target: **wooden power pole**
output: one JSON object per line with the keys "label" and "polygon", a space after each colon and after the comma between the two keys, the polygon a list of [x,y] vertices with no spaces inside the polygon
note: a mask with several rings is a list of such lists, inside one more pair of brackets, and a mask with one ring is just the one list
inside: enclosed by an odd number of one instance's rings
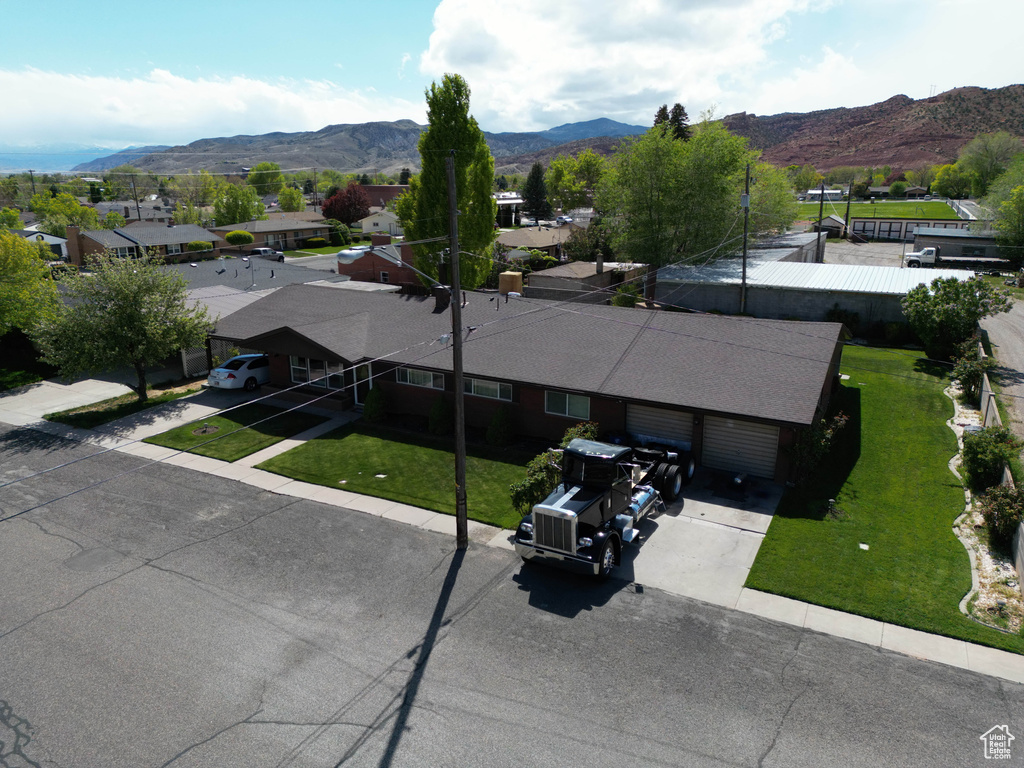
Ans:
{"label": "wooden power pole", "polygon": [[458,550],[465,550],[468,546],[468,517],[466,487],[466,456],[462,336],[462,325],[461,314],[462,294],[460,282],[460,259],[458,235],[458,216],[454,159],[454,149],[445,160],[449,201],[449,231],[451,283],[451,301],[455,411],[454,417],[455,425],[456,541]]}

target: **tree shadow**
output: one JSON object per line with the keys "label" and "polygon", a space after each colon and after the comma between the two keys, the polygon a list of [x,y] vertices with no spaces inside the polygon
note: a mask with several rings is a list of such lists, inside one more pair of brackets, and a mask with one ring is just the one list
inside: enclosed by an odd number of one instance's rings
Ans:
{"label": "tree shadow", "polygon": [[[861,431],[862,425],[861,393],[859,388],[843,386],[833,399],[827,419],[841,411],[850,418],[845,426],[834,438],[831,450],[811,476],[800,485],[786,489],[775,514],[781,517],[800,519],[823,520],[829,512],[829,501],[837,497],[860,458],[862,441]],[[847,498],[852,501],[855,497],[852,491],[847,491]]]}
{"label": "tree shadow", "polygon": [[917,359],[914,364],[914,371],[941,379],[948,378],[952,367],[950,363],[929,358],[922,357]]}
{"label": "tree shadow", "polygon": [[19,454],[25,454],[41,452],[50,453],[66,449],[71,446],[82,444],[70,436],[70,428],[68,437],[40,431],[27,427],[17,427],[0,434],[0,453]]}

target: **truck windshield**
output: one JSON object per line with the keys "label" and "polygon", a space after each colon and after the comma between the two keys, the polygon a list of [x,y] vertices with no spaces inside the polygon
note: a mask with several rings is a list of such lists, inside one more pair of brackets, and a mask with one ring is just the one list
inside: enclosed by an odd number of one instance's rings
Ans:
{"label": "truck windshield", "polygon": [[563,474],[565,478],[578,482],[592,484],[609,484],[614,480],[615,466],[607,463],[592,461],[588,462],[576,455],[566,452],[563,456]]}

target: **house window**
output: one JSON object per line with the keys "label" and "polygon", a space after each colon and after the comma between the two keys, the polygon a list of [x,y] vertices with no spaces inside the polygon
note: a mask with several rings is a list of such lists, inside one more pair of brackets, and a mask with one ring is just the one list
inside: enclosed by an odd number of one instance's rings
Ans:
{"label": "house window", "polygon": [[343,389],[345,385],[344,378],[344,371],[345,367],[343,363],[327,363],[327,388],[337,390]]}
{"label": "house window", "polygon": [[124,258],[128,258],[134,256],[134,247],[130,246],[125,247],[119,247],[112,249],[113,252],[116,257]]}
{"label": "house window", "polygon": [[586,420],[590,419],[590,404],[589,397],[560,392],[545,391],[545,412],[549,414]]}
{"label": "house window", "polygon": [[443,374],[423,370],[404,368],[398,368],[396,371],[396,380],[400,383],[416,386],[444,390],[444,378]]}
{"label": "house window", "polygon": [[308,361],[305,357],[290,356],[291,381],[295,383],[303,383],[308,382],[309,378],[308,367]]}
{"label": "house window", "polygon": [[168,255],[181,254],[182,250],[181,244],[168,244],[166,247],[166,251]]}
{"label": "house window", "polygon": [[512,388],[511,384],[480,379],[466,378],[464,381],[464,393],[475,396],[508,401],[512,401]]}
{"label": "house window", "polygon": [[382,271],[379,273],[380,283],[389,283],[389,273],[386,271]]}

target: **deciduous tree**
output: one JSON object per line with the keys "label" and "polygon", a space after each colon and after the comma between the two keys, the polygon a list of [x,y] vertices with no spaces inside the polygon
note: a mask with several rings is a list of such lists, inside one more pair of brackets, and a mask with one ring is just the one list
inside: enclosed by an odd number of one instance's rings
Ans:
{"label": "deciduous tree", "polygon": [[1024,149],[1019,138],[1005,131],[999,131],[991,134],[980,134],[961,149],[957,165],[972,175],[972,191],[974,195],[980,197],[985,195],[991,182],[1003,172],[1013,157]]}
{"label": "deciduous tree", "polygon": [[278,194],[278,199],[280,210],[287,212],[296,212],[305,210],[305,199],[301,190],[288,187],[284,187]]}
{"label": "deciduous tree", "polygon": [[76,226],[84,230],[95,230],[100,228],[99,218],[95,209],[80,205],[74,197],[66,193],[61,193],[54,197],[47,193],[41,193],[33,196],[30,205],[31,210],[42,219],[41,230],[49,234],[60,237],[65,237],[67,226]]}
{"label": "deciduous tree", "polygon": [[248,173],[247,183],[256,190],[257,194],[261,196],[278,193],[283,187],[283,179],[279,164],[271,162],[260,162]]}
{"label": "deciduous tree", "polygon": [[37,321],[55,302],[56,294],[47,261],[51,254],[44,245],[38,244],[5,230],[0,230],[0,327],[0,337],[14,328],[30,330]]}
{"label": "deciduous tree", "polygon": [[214,202],[214,218],[218,226],[242,223],[252,220],[264,220],[268,218],[265,211],[265,207],[258,197],[255,188],[248,186],[244,187],[232,184],[224,184],[220,189],[217,197]]}
{"label": "deciduous tree", "polygon": [[177,176],[172,179],[170,185],[175,196],[184,204],[190,204],[196,207],[203,207],[212,204],[217,195],[218,189],[222,183],[205,170],[201,170],[195,174],[189,172]]}
{"label": "deciduous tree", "polygon": [[997,240],[999,244],[1006,247],[1004,253],[1009,256],[1015,267],[1019,268],[1024,257],[1024,184],[1012,190],[1008,199],[1001,203],[997,212],[993,225],[998,233]]}
{"label": "deciduous tree", "polygon": [[[457,198],[461,280],[464,287],[475,288],[483,283],[491,268],[490,256],[497,206],[491,195],[494,172],[494,162],[482,131],[469,112],[470,88],[464,79],[456,74],[446,74],[440,85],[435,82],[426,92],[429,128],[420,135],[419,146],[422,171],[410,179],[410,190],[399,198],[397,208],[407,239],[414,241],[448,235],[448,190],[445,158],[453,151]],[[417,269],[436,279],[439,274],[440,254],[444,244],[431,243],[414,246]]]}
{"label": "deciduous tree", "polygon": [[55,366],[66,376],[102,372],[124,365],[130,366],[136,374],[136,385],[132,387],[141,402],[147,399],[147,372],[180,349],[202,345],[211,322],[203,305],[190,308],[187,297],[187,282],[180,274],[162,269],[162,258],[154,254],[136,258],[121,258],[105,254],[88,258],[89,275],[69,272],[60,279],[66,301],[55,304],[54,309],[43,318],[31,335],[43,354],[44,361]]}
{"label": "deciduous tree", "polygon": [[910,290],[902,301],[903,310],[912,328],[922,341],[929,356],[947,360],[955,354],[957,346],[973,336],[981,318],[1009,311],[1013,301],[1006,293],[977,277],[964,281],[952,277],[934,279],[930,286],[920,285]]}
{"label": "deciduous tree", "polygon": [[19,213],[16,209],[5,207],[0,210],[0,229],[17,229],[21,227],[21,223]]}
{"label": "deciduous tree", "polygon": [[559,155],[552,161],[545,178],[549,197],[564,211],[592,206],[594,195],[606,166],[605,159],[588,148],[579,153],[576,157]]}
{"label": "deciduous tree", "polygon": [[349,226],[370,214],[370,200],[365,190],[355,182],[351,182],[346,188],[337,192],[325,201],[322,207],[323,215],[329,219],[335,219]]}
{"label": "deciduous tree", "polygon": [[934,191],[944,197],[959,199],[967,197],[972,187],[972,175],[958,164],[941,165],[937,170],[935,180],[932,186]]}

